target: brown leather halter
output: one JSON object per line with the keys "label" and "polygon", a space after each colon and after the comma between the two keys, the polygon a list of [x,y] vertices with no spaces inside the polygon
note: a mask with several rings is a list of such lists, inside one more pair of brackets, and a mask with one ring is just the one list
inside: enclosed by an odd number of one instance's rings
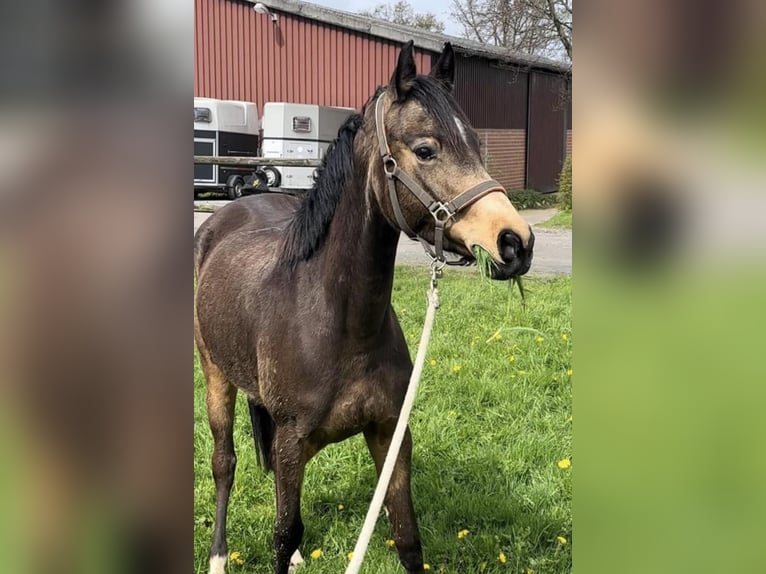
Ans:
{"label": "brown leather halter", "polygon": [[[383,105],[384,92],[378,97],[375,108],[376,128],[380,152],[388,184],[389,196],[397,223],[401,230],[412,239],[418,239],[433,262],[443,264],[447,263],[443,251],[443,240],[446,224],[462,210],[491,192],[504,192],[504,188],[496,181],[490,179],[480,183],[459,194],[449,202],[443,202],[424,189],[408,175],[400,169],[389,148],[385,132]],[[434,233],[434,252],[427,241],[415,233],[406,221],[400,206],[395,183],[397,179],[425,206],[434,219],[435,224]]]}

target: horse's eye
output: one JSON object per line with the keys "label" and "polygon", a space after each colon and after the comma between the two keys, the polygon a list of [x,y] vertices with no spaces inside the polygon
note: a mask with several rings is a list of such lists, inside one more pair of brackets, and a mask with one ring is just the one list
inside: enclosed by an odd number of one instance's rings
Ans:
{"label": "horse's eye", "polygon": [[413,151],[419,160],[424,161],[430,160],[435,158],[435,153],[434,149],[428,146],[423,145],[418,147]]}

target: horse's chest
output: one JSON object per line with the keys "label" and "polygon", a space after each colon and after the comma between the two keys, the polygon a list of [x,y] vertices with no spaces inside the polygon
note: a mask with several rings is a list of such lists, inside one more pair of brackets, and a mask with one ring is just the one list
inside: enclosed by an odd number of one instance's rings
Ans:
{"label": "horse's chest", "polygon": [[396,416],[398,408],[379,385],[366,380],[360,380],[350,385],[339,394],[329,410],[320,427],[322,432],[327,438],[327,442],[337,442],[361,431],[372,423],[383,422]]}

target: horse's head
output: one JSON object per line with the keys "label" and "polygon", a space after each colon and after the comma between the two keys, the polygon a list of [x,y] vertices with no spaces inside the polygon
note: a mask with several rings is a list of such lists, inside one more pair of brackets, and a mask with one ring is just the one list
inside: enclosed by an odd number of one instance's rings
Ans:
{"label": "horse's head", "polygon": [[367,120],[374,122],[377,159],[373,159],[374,175],[376,200],[390,223],[411,235],[415,234],[438,247],[472,258],[474,246],[480,246],[495,259],[494,278],[505,279],[526,273],[531,265],[534,237],[531,229],[511,203],[502,187],[491,179],[482,163],[478,136],[451,94],[454,77],[454,53],[450,43],[446,45],[429,76],[418,76],[413,56],[413,45],[410,41],[402,50],[389,85],[379,93],[367,112]]}

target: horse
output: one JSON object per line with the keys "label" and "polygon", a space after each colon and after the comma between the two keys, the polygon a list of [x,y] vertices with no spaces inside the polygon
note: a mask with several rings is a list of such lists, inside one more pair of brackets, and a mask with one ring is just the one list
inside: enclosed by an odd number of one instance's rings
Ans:
{"label": "horse", "polygon": [[[306,463],[325,446],[362,432],[379,475],[413,369],[410,354],[391,300],[397,245],[402,231],[435,247],[439,261],[444,250],[471,261],[475,245],[484,249],[494,258],[494,278],[506,279],[527,273],[532,259],[534,235],[498,183],[490,179],[482,163],[478,136],[452,96],[455,54],[448,43],[428,75],[417,75],[412,41],[403,46],[389,84],[380,87],[359,113],[348,117],[317,171],[314,185],[304,199],[280,193],[242,197],[214,213],[195,234],[194,258],[197,281],[194,335],[207,387],[207,414],[214,441],[212,467],[216,493],[216,509],[209,564],[210,574],[223,574],[227,562],[226,515],[236,464],[233,437],[234,408],[238,388],[247,396],[258,460],[267,472],[274,471],[277,509],[273,536],[276,574],[287,574],[298,558],[304,528],[299,508]],[[410,490],[412,439],[408,428],[384,501],[400,561],[408,574],[424,573],[422,547]]]}

